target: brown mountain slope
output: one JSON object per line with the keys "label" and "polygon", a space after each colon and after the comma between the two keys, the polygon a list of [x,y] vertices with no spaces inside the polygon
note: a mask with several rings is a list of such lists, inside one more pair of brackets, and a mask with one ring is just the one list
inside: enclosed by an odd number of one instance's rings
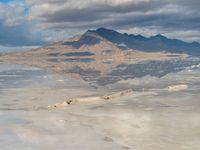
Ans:
{"label": "brown mountain slope", "polygon": [[0,61],[9,62],[20,64],[24,64],[41,68],[54,72],[65,74],[73,77],[80,78],[91,81],[95,81],[100,78],[106,76],[110,76],[110,73],[122,64],[135,64],[142,61],[162,61],[177,58],[184,58],[188,55],[180,54],[174,54],[162,52],[153,52],[149,53],[123,47],[123,44],[119,45],[112,43],[104,38],[97,34],[92,31],[88,31],[81,36],[77,36],[60,42],[56,42],[43,47],[31,50],[26,52],[22,52],[9,54],[5,54],[0,57]]}

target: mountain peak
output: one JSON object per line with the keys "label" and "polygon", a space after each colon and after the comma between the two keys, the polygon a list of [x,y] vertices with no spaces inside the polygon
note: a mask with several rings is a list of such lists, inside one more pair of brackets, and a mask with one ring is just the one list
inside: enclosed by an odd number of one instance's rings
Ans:
{"label": "mountain peak", "polygon": [[94,31],[93,30],[89,30],[87,31],[82,35],[80,36],[79,40],[75,41],[66,42],[62,43],[65,45],[69,45],[73,47],[78,49],[79,48],[84,45],[88,45],[89,46],[97,44],[104,40],[106,40]]}
{"label": "mountain peak", "polygon": [[110,35],[108,36],[113,36],[122,35],[122,34],[114,30],[106,28],[97,28],[99,29],[95,30],[96,33],[103,37],[107,35],[107,36]]}
{"label": "mountain peak", "polygon": [[155,40],[155,38],[158,39],[168,39],[166,37],[161,34],[158,34],[154,36],[149,37],[152,39],[154,38]]}
{"label": "mountain peak", "polygon": [[[148,38],[141,35],[128,34],[126,33],[123,34],[114,30],[109,29],[105,28],[99,28],[95,30],[89,30],[82,35],[78,41],[67,42],[63,44],[70,45],[76,48],[80,48],[83,45],[91,46],[93,45],[100,44],[102,41],[111,43],[114,45],[124,45],[129,49],[141,50],[142,51],[149,52],[162,51],[164,50],[168,52],[177,53],[185,53],[191,55],[196,55],[196,54],[200,55],[200,44],[196,42],[190,43],[175,39],[170,39],[160,34],[155,35]],[[120,48],[122,47],[117,47]]]}
{"label": "mountain peak", "polygon": [[81,38],[90,37],[96,38],[99,39],[103,37],[101,37],[93,30],[87,30],[81,37]]}
{"label": "mountain peak", "polygon": [[143,36],[140,34],[136,35],[130,34],[132,35],[128,35],[134,37],[138,39],[145,39],[147,38]]}
{"label": "mountain peak", "polygon": [[99,28],[94,31],[99,32],[117,32],[115,31],[114,30],[102,27]]}

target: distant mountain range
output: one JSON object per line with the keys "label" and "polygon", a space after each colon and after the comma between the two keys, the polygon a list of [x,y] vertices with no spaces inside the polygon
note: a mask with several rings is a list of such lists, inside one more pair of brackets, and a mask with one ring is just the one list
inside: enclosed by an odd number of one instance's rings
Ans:
{"label": "distant mountain range", "polygon": [[96,30],[89,30],[81,36],[80,35],[79,40],[71,41],[67,41],[62,44],[66,45],[71,46],[76,49],[78,49],[85,45],[90,46],[100,43],[102,41],[106,42],[107,41],[111,43],[120,49],[125,50],[131,49],[138,50],[146,52],[158,52],[163,51],[171,53],[185,53],[191,55],[200,55],[200,44],[197,42],[188,43],[177,39],[170,39],[164,36],[159,34],[148,38],[141,35],[128,34],[126,33],[123,34],[116,31],[104,28],[100,28]]}
{"label": "distant mountain range", "polygon": [[44,69],[49,71],[58,73],[86,81],[92,84],[106,85],[117,82],[123,79],[136,78],[142,77],[148,75],[159,77],[161,77],[171,72],[174,72],[182,70],[187,67],[198,65],[200,61],[193,61],[193,57],[189,58],[187,54],[195,56],[200,55],[200,43],[188,43],[175,39],[169,39],[161,35],[152,36],[148,38],[140,35],[134,35],[122,34],[113,30],[102,28],[95,30],[89,30],[82,35],[61,41],[52,43],[45,46],[27,51],[11,53],[0,54],[0,62],[19,64],[32,66]]}

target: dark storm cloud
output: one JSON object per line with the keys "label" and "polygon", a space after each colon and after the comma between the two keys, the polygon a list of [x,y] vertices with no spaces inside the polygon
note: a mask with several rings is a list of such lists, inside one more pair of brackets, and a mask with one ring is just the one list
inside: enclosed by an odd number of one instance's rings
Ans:
{"label": "dark storm cloud", "polygon": [[[42,17],[46,18],[46,22],[53,23],[71,22],[83,22],[92,21],[99,20],[97,19],[104,17],[102,18],[106,18],[106,16],[105,16],[101,13],[99,13],[95,11],[86,9],[76,10],[71,10],[67,9],[69,10],[64,10],[57,12],[54,14],[44,14]],[[66,15],[67,14],[69,15]]]}
{"label": "dark storm cloud", "polygon": [[161,7],[162,7],[167,4],[163,1],[159,2],[155,1],[143,1],[136,3],[135,2],[135,1],[124,3],[117,5],[111,5],[107,3],[104,3],[94,2],[87,6],[82,8],[75,8],[58,6],[56,4],[57,9],[52,14],[50,10],[54,7],[54,5],[50,5],[49,7],[49,11],[43,11],[42,8],[38,9],[39,5],[38,7],[36,7],[35,11],[41,10],[39,15],[37,12],[35,16],[34,12],[34,8],[32,11],[32,15],[39,18],[43,18],[45,21],[50,22],[58,22],[56,23],[63,22],[80,22],[93,21],[97,21],[103,19],[111,18],[113,19],[117,17],[117,15],[126,15],[127,13],[138,12],[146,13],[146,12],[154,10]]}
{"label": "dark storm cloud", "polygon": [[161,33],[174,38],[179,38],[190,41],[192,40],[196,40],[200,42],[200,17],[199,12],[200,4],[200,0],[83,0],[25,0],[26,4],[25,7],[29,9],[27,16],[24,16],[23,5],[22,8],[14,6],[6,6],[0,5],[0,44],[23,45],[23,44],[30,45],[40,44],[44,42],[44,40],[58,40],[84,31],[88,29],[94,29],[100,27],[106,27],[111,28],[125,32],[150,35]]}
{"label": "dark storm cloud", "polygon": [[36,29],[33,24],[33,22],[29,22],[28,18],[24,13],[24,9],[25,9],[23,5],[19,4],[20,5],[13,3],[10,2],[9,4],[1,4],[0,2],[0,45],[3,46],[19,46],[40,45],[44,43],[44,40],[42,36],[41,35],[40,31],[36,30]]}
{"label": "dark storm cloud", "polygon": [[7,46],[25,46],[40,45],[44,43],[44,42],[41,36],[37,33],[32,32],[32,30],[31,25],[26,24],[13,26],[6,26],[0,19],[0,45]]}
{"label": "dark storm cloud", "polygon": [[[47,28],[64,30],[65,29],[76,29],[83,30],[93,28],[97,28],[102,26],[107,27],[126,30],[127,29],[144,27],[148,28],[153,26],[158,28],[158,32],[163,33],[162,28],[165,32],[172,32],[177,31],[184,32],[185,30],[189,31],[200,30],[200,16],[198,12],[199,11],[200,1],[198,0],[136,0],[126,0],[122,1],[118,0],[104,0],[100,1],[96,0],[85,0],[84,2],[80,0],[73,1],[71,0],[64,1],[64,0],[58,1],[46,0],[43,2],[38,1],[40,0],[35,0],[31,2],[31,15],[34,19],[38,19],[42,20],[43,25]],[[30,4],[30,0],[26,0],[29,2]]]}
{"label": "dark storm cloud", "polygon": [[145,14],[147,15],[141,14],[136,16],[132,15],[126,16],[120,19],[113,20],[108,24],[112,24],[115,26],[122,27],[120,26],[129,27],[134,26],[141,27],[156,26],[165,28],[169,28],[174,29],[181,28],[185,30],[196,29],[200,29],[200,16],[183,16],[180,14],[167,13],[163,14]]}

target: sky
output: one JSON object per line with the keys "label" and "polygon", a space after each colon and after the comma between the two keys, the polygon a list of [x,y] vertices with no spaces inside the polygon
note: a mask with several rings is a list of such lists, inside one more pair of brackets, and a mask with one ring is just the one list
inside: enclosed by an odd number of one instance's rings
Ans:
{"label": "sky", "polygon": [[45,44],[49,42],[61,40],[84,32],[89,29],[96,29],[100,27],[104,27],[131,34],[141,34],[145,36],[150,36],[158,34],[162,34],[170,38],[178,38],[190,42],[195,41],[200,42],[200,0],[0,0],[0,46],[3,47],[10,46],[14,47],[35,46]]}

